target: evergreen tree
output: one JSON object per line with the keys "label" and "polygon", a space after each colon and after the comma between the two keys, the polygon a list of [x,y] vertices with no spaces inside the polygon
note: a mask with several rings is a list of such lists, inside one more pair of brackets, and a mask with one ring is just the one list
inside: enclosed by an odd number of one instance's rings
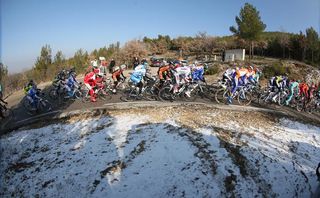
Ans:
{"label": "evergreen tree", "polygon": [[[47,70],[50,66],[52,64],[52,60],[51,49],[49,45],[44,45],[41,50],[40,57],[38,57],[36,62],[34,68],[35,69],[37,74],[40,75],[45,78],[47,75]],[[39,77],[41,76],[36,76]]]}
{"label": "evergreen tree", "polygon": [[62,51],[58,51],[55,56],[54,59],[54,64],[56,68],[56,70],[59,70],[63,68],[63,65],[65,61],[65,58],[63,54],[62,55]]}
{"label": "evergreen tree", "polygon": [[311,27],[307,29],[306,30],[306,37],[307,47],[311,52],[311,59],[313,63],[314,61],[314,52],[316,52],[318,48],[318,44],[319,38],[318,33]]}
{"label": "evergreen tree", "polygon": [[248,3],[246,3],[244,7],[240,9],[240,14],[235,19],[238,27],[232,26],[230,27],[230,31],[240,38],[244,39],[250,43],[249,54],[250,57],[253,56],[253,49],[254,47],[253,43],[254,41],[258,41],[261,34],[265,29],[266,25],[262,22],[260,18],[259,13],[255,7]]}

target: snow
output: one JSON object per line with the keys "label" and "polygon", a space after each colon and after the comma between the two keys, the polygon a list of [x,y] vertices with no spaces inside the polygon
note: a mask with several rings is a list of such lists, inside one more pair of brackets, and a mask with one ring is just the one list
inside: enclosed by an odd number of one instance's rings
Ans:
{"label": "snow", "polygon": [[[317,187],[317,181],[314,173],[316,166],[320,161],[320,128],[315,126],[301,123],[284,118],[272,125],[243,127],[241,123],[236,120],[226,123],[210,122],[200,128],[189,127],[181,122],[177,116],[155,121],[149,114],[141,115],[126,113],[85,119],[77,121],[55,124],[36,129],[22,130],[1,137],[0,142],[1,155],[0,170],[0,197],[7,197],[187,197],[310,197]],[[219,117],[214,112],[205,116]]]}

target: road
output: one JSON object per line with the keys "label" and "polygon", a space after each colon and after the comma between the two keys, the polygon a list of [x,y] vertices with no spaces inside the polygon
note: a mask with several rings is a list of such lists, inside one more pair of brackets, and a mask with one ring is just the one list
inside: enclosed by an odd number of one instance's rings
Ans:
{"label": "road", "polygon": [[[303,112],[298,112],[295,110],[288,107],[281,107],[277,105],[264,105],[253,103],[252,102],[251,107],[232,105],[228,105],[218,104],[211,101],[198,98],[193,104],[197,104],[208,105],[212,106],[216,108],[232,110],[253,111],[266,111],[266,113],[275,113],[283,116],[287,116],[305,122],[311,123],[319,125],[320,123],[320,114],[310,114]],[[90,102],[84,103],[78,100],[69,101],[62,104],[58,104],[57,101],[50,100],[49,97],[44,96],[53,104],[53,113],[49,114],[51,116],[67,112],[71,112],[77,110],[83,110],[95,108],[101,108],[106,107],[111,105],[119,107],[124,106],[130,109],[130,105],[126,104],[120,100],[121,93],[113,95],[111,99],[107,101],[98,100],[94,103]],[[0,121],[1,125],[0,130],[3,133],[10,131],[18,126],[17,123],[23,123],[24,120],[32,120],[32,118],[32,117],[36,117],[33,120],[41,120],[44,117],[37,115],[30,115],[24,108],[21,102],[24,95],[23,91],[18,91],[8,98],[9,107],[13,110],[14,114],[13,118],[10,120]],[[162,105],[161,102],[151,103],[146,102],[148,101],[138,101],[140,105],[152,106],[153,105]],[[41,87],[46,94],[50,88],[50,83],[44,83],[39,85],[40,89]],[[184,105],[187,103],[183,101],[178,101],[173,103],[168,102],[168,103],[164,105],[175,105],[179,104]],[[215,81],[211,76],[206,77],[208,83]],[[157,68],[152,68],[152,73],[156,73]],[[127,77],[129,71],[126,71]],[[81,80],[81,76],[79,79]]]}

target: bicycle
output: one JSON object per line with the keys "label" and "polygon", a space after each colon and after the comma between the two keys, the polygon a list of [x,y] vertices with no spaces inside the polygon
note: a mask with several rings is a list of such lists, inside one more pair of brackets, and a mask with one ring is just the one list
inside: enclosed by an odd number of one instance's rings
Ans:
{"label": "bicycle", "polygon": [[[119,90],[120,92],[124,91],[127,88],[126,79],[121,76],[120,75],[120,80],[118,82],[116,86],[114,86],[114,81],[110,78],[106,78],[103,82],[105,85],[105,90],[110,93],[116,94]],[[114,90],[115,88],[116,92],[114,92]]]}
{"label": "bicycle", "polygon": [[11,108],[7,108],[7,103],[2,104],[0,101],[0,118],[4,119],[2,120],[8,119],[6,120],[11,120],[11,119],[14,115],[12,110]]}
{"label": "bicycle", "polygon": [[185,83],[180,86],[180,87],[175,93],[174,89],[174,85],[170,84],[160,89],[158,96],[159,97],[161,101],[171,101],[171,102],[179,98],[183,100],[190,101],[195,101],[195,100],[197,96],[198,95],[194,94],[196,91],[191,85],[190,87],[190,83]]}
{"label": "bicycle", "polygon": [[[102,100],[107,101],[105,100],[110,100],[112,97],[111,93],[105,90],[105,84],[98,84],[100,85],[96,85],[94,88],[93,87],[95,96]],[[85,86],[81,86],[79,91],[81,92],[81,98],[82,102],[86,102],[90,101],[91,96],[90,95],[90,90]]]}
{"label": "bicycle", "polygon": [[[52,105],[49,101],[38,96],[34,99],[33,103],[29,98],[28,100],[28,104],[25,106],[24,106],[26,110],[27,110],[29,114],[33,115],[41,113],[45,113],[51,111],[52,109]],[[35,103],[35,105],[32,104]]]}
{"label": "bicycle", "polygon": [[228,89],[227,88],[223,95],[224,101],[228,103],[228,99],[230,96],[233,100],[234,99],[236,98],[238,102],[241,106],[246,106],[250,105],[250,104],[252,100],[252,96],[251,92],[248,92],[246,86],[238,86],[237,90],[232,95],[231,88],[230,86]]}

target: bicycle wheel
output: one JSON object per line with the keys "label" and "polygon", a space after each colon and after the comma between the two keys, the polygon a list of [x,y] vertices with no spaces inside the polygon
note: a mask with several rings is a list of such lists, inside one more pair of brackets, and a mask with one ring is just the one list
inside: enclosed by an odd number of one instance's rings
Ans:
{"label": "bicycle wheel", "polygon": [[297,101],[296,108],[296,110],[300,112],[301,111],[304,109],[304,102],[302,101]]}
{"label": "bicycle wheel", "polygon": [[190,102],[194,102],[196,99],[198,95],[198,87],[196,88],[194,88],[190,90],[191,89],[187,89],[182,93],[184,97],[183,99],[186,101]]}
{"label": "bicycle wheel", "polygon": [[52,110],[52,106],[50,102],[46,100],[42,100],[40,101],[39,102],[39,111],[43,113],[48,112]]}
{"label": "bicycle wheel", "polygon": [[81,90],[82,96],[81,101],[84,103],[91,101],[90,100],[89,90]]}
{"label": "bicycle wheel", "polygon": [[137,100],[138,98],[138,94],[136,89],[129,89],[131,90],[126,90],[122,95],[120,98],[120,100],[125,101],[123,102],[128,102]]}
{"label": "bicycle wheel", "polygon": [[243,90],[239,92],[237,98],[238,101],[241,106],[247,106],[251,103],[252,99],[252,94],[250,92],[246,92],[246,94]]}
{"label": "bicycle wheel", "polygon": [[169,86],[165,87],[162,87],[164,88],[160,89],[158,96],[160,100],[164,102],[168,101],[172,101],[174,100],[174,96],[173,98],[171,91],[171,87],[167,87]]}
{"label": "bicycle wheel", "polygon": [[2,114],[5,118],[3,118],[8,120],[12,119],[13,115],[13,111],[10,109],[5,108],[1,108]]}
{"label": "bicycle wheel", "polygon": [[155,88],[153,87],[148,86],[146,87],[145,88],[143,94],[143,98],[144,98],[149,101],[152,101],[157,100],[157,96],[158,95],[154,94]]}
{"label": "bicycle wheel", "polygon": [[59,95],[56,88],[51,88],[53,89],[49,90],[49,97],[54,100],[58,99]]}
{"label": "bicycle wheel", "polygon": [[221,103],[225,103],[225,101],[226,101],[224,97],[224,93],[226,92],[226,89],[222,88],[223,89],[219,89],[215,92],[215,96],[214,97],[216,102],[220,104]]}
{"label": "bicycle wheel", "polygon": [[116,87],[118,91],[122,91],[121,92],[128,88],[127,85],[123,82],[122,82],[118,85],[116,86],[118,87]]}
{"label": "bicycle wheel", "polygon": [[100,89],[97,94],[97,96],[101,99],[105,101],[108,100],[110,100],[112,97],[109,92],[107,92],[104,90]]}
{"label": "bicycle wheel", "polygon": [[23,99],[23,106],[26,110],[30,112],[34,111],[34,107],[33,109],[32,104],[30,100],[26,97]]}
{"label": "bicycle wheel", "polygon": [[77,90],[75,90],[74,93],[74,97],[80,100],[81,100],[83,96],[81,91]]}
{"label": "bicycle wheel", "polygon": [[201,86],[201,90],[200,88],[201,91],[199,91],[199,94],[202,99],[213,101],[215,100],[215,91],[214,87],[213,87],[209,85],[204,85],[206,86]]}

